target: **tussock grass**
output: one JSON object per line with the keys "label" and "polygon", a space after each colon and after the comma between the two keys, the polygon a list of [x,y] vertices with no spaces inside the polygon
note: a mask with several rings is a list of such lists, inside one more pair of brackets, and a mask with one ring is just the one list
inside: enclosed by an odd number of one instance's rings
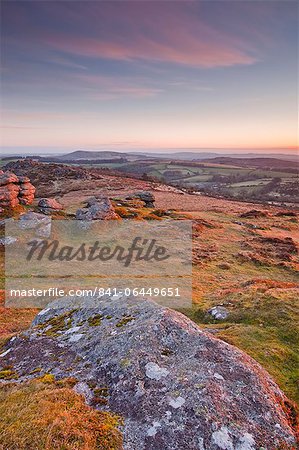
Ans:
{"label": "tussock grass", "polygon": [[105,412],[95,410],[85,404],[84,398],[76,393],[65,383],[44,383],[36,380],[22,385],[11,384],[1,387],[0,392],[0,450],[7,450],[89,450],[117,450],[122,449],[122,440],[121,435],[117,428],[119,421],[117,417]]}

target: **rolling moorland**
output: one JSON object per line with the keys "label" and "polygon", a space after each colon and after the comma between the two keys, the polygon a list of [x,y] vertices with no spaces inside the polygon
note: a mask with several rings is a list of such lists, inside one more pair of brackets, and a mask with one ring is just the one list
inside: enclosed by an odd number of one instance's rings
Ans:
{"label": "rolling moorland", "polygon": [[[146,161],[87,163],[78,161],[65,164],[27,160],[6,162],[4,169],[22,176],[26,175],[36,188],[34,204],[2,209],[2,218],[17,217],[29,211],[40,212],[38,201],[42,198],[55,198],[62,208],[52,213],[53,220],[74,218],[78,208],[82,208],[88,198],[102,194],[108,195],[116,214],[123,220],[167,220],[171,218],[182,220],[193,219],[193,307],[180,311],[214,336],[244,350],[265,368],[292,401],[299,403],[298,380],[298,300],[299,296],[298,273],[299,266],[298,253],[299,234],[297,205],[295,200],[298,189],[297,168],[284,161],[267,167],[268,161],[233,161],[222,158],[212,162]],[[72,430],[74,442],[78,438],[80,425],[88,417],[88,428],[79,438],[92,442],[85,448],[118,448],[120,438],[116,427],[120,419],[87,407],[71,390],[73,379],[58,383],[49,375],[42,373],[39,381],[19,389],[14,385],[7,385],[1,392],[6,407],[13,409],[25,403],[30,396],[32,400],[29,418],[36,425],[36,404],[43,412],[46,408],[45,397],[54,412],[63,407],[63,401],[72,405],[65,422],[53,431],[54,439],[60,439]],[[7,340],[28,327],[37,310],[8,309],[4,307],[4,249],[2,245],[1,254],[2,276],[2,302],[0,320],[0,350],[5,348]],[[140,204],[129,201],[125,198],[136,191],[148,191],[154,195],[154,207],[146,208]],[[225,310],[225,317],[219,320],[208,312],[216,306]],[[108,443],[105,447],[93,447],[95,436],[101,433]],[[40,426],[41,434],[53,418],[50,411]],[[295,406],[292,406],[292,421],[296,420]],[[22,431],[19,427],[15,434],[21,439]],[[65,436],[65,448],[78,448],[70,446]],[[29,443],[34,435],[30,434],[25,436]],[[3,412],[4,420],[13,419]],[[109,447],[109,438],[116,441]],[[252,201],[237,201],[238,197]],[[0,377],[6,376],[2,369]],[[143,174],[137,178],[136,172]],[[203,188],[204,183],[212,183]]]}
{"label": "rolling moorland", "polygon": [[[208,195],[224,198],[258,202],[264,202],[291,205],[298,202],[299,194],[299,162],[295,156],[287,158],[269,157],[265,156],[257,158],[249,155],[221,156],[213,153],[194,158],[195,154],[190,153],[184,160],[180,152],[169,157],[163,155],[156,157],[140,154],[132,154],[106,151],[100,152],[92,152],[82,151],[77,151],[65,155],[48,157],[40,157],[36,159],[42,162],[63,163],[95,168],[104,168],[146,180],[160,182],[180,188],[186,189],[190,192],[195,191]],[[2,159],[2,165],[13,159],[13,156]]]}

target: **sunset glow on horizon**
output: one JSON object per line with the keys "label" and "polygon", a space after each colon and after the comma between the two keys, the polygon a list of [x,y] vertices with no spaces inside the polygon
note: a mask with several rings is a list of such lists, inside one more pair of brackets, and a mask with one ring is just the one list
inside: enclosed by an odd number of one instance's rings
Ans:
{"label": "sunset glow on horizon", "polygon": [[1,54],[2,58],[1,87],[2,108],[1,129],[3,152],[40,149],[49,151],[85,149],[90,150],[112,150],[223,149],[243,151],[296,153],[298,147],[297,48],[297,2],[241,1],[171,1],[123,2],[109,1],[28,1],[2,2]]}

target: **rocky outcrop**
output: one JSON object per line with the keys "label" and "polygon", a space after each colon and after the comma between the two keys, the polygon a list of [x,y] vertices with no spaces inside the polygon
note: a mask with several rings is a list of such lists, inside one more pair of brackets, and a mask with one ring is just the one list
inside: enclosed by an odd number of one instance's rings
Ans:
{"label": "rocky outcrop", "polygon": [[112,204],[109,198],[105,196],[101,197],[93,197],[87,200],[86,207],[76,210],[76,219],[84,221],[97,220],[111,220],[120,218],[116,213]]}
{"label": "rocky outcrop", "polygon": [[10,382],[16,379],[20,382],[50,373],[58,379],[72,377],[78,381],[74,389],[85,396],[87,402],[97,408],[113,411],[123,417],[124,449],[129,450],[219,450],[256,450],[263,448],[270,450],[281,448],[295,449],[295,435],[290,422],[288,400],[262,367],[241,351],[203,331],[183,315],[145,300],[103,297],[99,300],[65,299],[55,302],[37,316],[30,329],[7,343],[0,358],[0,364]]}
{"label": "rocky outcrop", "polygon": [[19,200],[21,204],[28,205],[32,204],[36,190],[34,186],[30,183],[30,179],[28,177],[24,176],[20,176],[19,179],[20,190],[19,195]]}
{"label": "rocky outcrop", "polygon": [[19,204],[19,200],[18,196],[20,191],[19,183],[19,179],[15,174],[1,171],[0,174],[0,207],[10,207],[14,208]]}
{"label": "rocky outcrop", "polygon": [[55,212],[60,211],[64,209],[63,207],[56,199],[52,198],[43,198],[39,200],[38,205],[39,210],[44,214],[51,214]]}
{"label": "rocky outcrop", "polygon": [[15,173],[7,172],[0,171],[0,207],[7,207],[14,208],[20,204],[26,205],[30,205],[34,200],[35,188],[30,182],[29,178],[25,176],[18,177]]}
{"label": "rocky outcrop", "polygon": [[5,170],[13,171],[18,174],[16,175],[24,176],[26,172],[27,171],[34,167],[38,166],[40,163],[30,158],[25,158],[27,159],[20,159],[16,161],[12,161],[7,163],[4,168],[5,168]]}
{"label": "rocky outcrop", "polygon": [[19,205],[19,200],[18,196],[20,191],[19,186],[13,183],[8,184],[0,187],[0,203],[1,207],[11,207],[13,208]]}
{"label": "rocky outcrop", "polygon": [[80,179],[90,179],[89,171],[81,167],[72,166],[68,166],[63,164],[44,164],[34,160],[28,158],[23,160],[14,161],[9,163],[5,166],[5,169],[12,171],[19,176],[24,176],[28,174],[33,181],[42,181],[41,176],[47,181],[55,180],[63,177],[71,179],[71,178]]}
{"label": "rocky outcrop", "polygon": [[44,164],[28,158],[23,160],[13,161],[6,164],[5,169],[14,172],[18,177],[29,176],[31,181],[37,188],[36,196],[41,197],[49,197],[57,195],[58,192],[61,188],[60,186],[62,182],[62,192],[67,192],[67,186],[73,182],[78,183],[83,180],[88,180],[92,178],[88,170],[77,166],[69,166],[62,164]]}
{"label": "rocky outcrop", "polygon": [[17,176],[13,173],[0,171],[0,186],[3,186],[14,183],[18,184],[19,180]]}

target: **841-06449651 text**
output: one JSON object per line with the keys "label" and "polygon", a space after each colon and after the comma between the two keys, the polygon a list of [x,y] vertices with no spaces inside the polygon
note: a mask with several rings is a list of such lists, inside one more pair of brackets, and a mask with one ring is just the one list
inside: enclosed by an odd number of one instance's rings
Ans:
{"label": "841-06449651 text", "polygon": [[79,288],[66,290],[56,287],[50,287],[46,289],[38,289],[34,288],[30,289],[11,289],[9,294],[13,297],[17,296],[22,297],[41,297],[46,295],[55,298],[67,296],[86,297],[94,297],[98,298],[105,295],[109,297],[126,296],[124,297],[135,296],[155,297],[159,296],[166,297],[180,297],[180,289],[177,287],[174,288],[170,287],[165,288],[157,287],[127,287],[121,288],[111,287],[105,288],[97,286],[95,288],[89,289],[81,289]]}

